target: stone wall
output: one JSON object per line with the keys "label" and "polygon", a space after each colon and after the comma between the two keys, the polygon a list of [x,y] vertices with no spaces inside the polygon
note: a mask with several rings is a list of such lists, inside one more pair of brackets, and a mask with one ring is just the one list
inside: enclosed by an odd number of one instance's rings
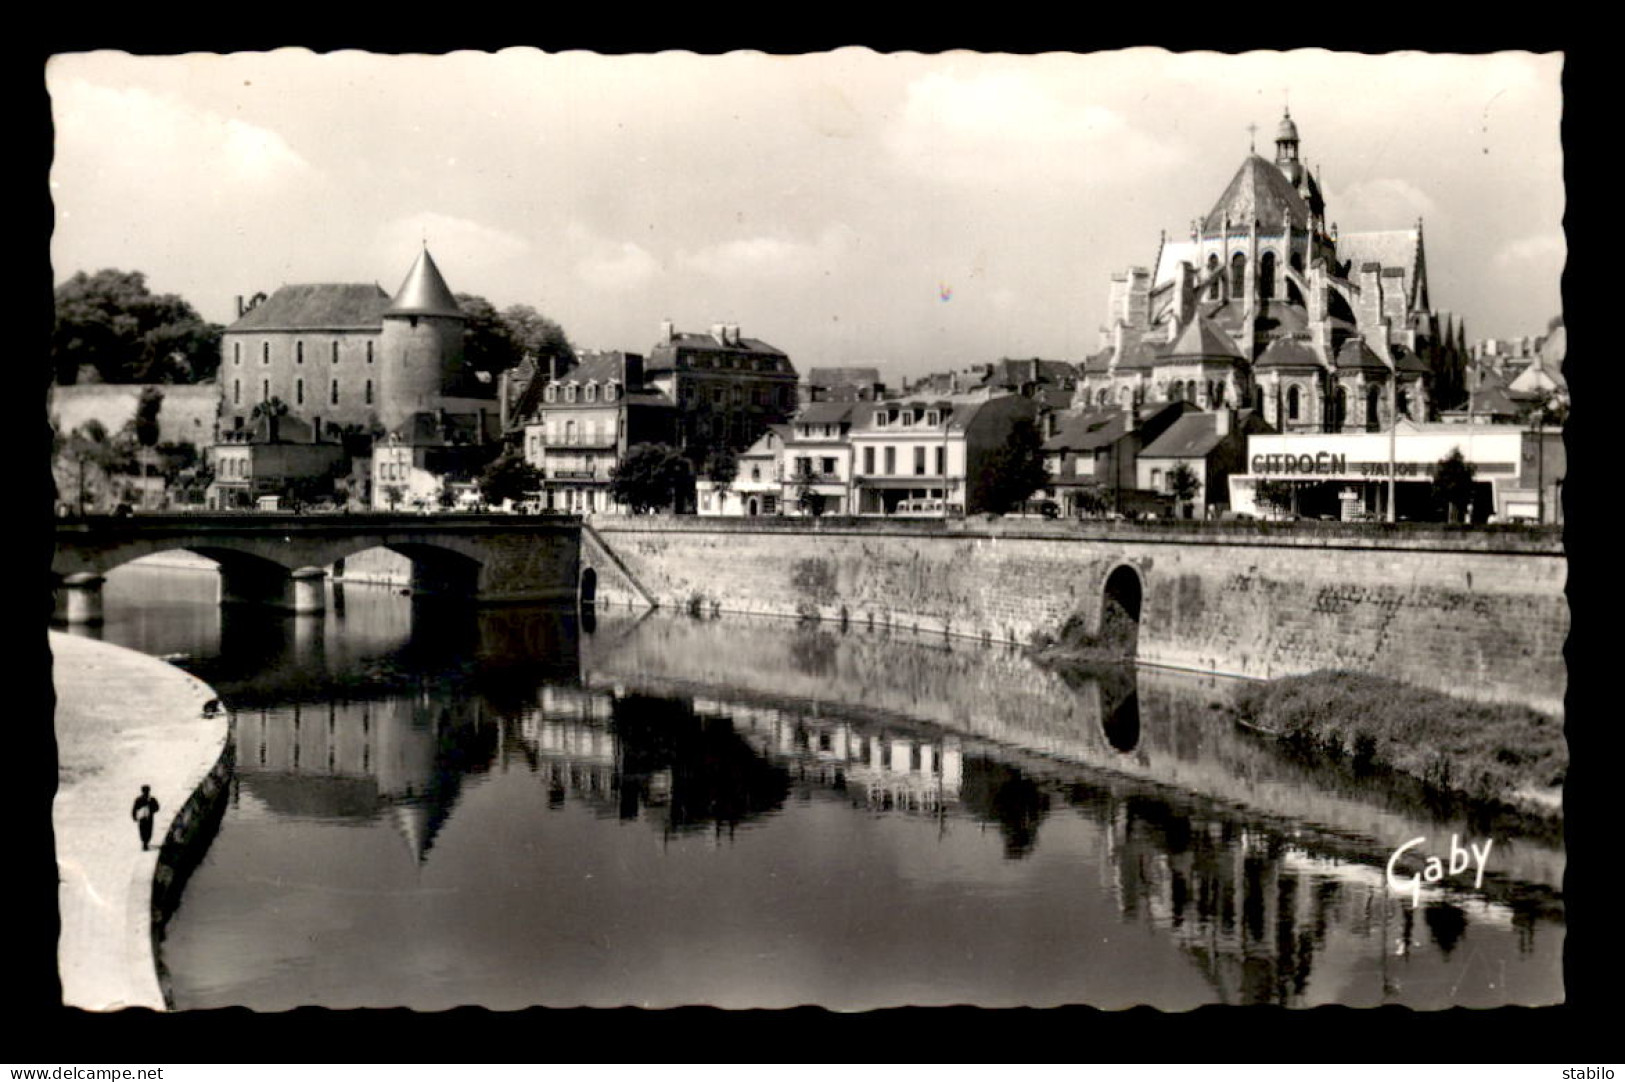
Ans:
{"label": "stone wall", "polygon": [[613,567],[596,545],[583,546],[582,565],[598,572],[599,604],[641,606],[645,594],[664,609],[703,614],[754,613],[1028,645],[1060,640],[1066,628],[1098,629],[1105,580],[1119,566],[1133,568],[1143,592],[1138,659],[1156,665],[1262,679],[1335,667],[1370,672],[1473,697],[1519,701],[1560,713],[1566,680],[1562,650],[1567,633],[1566,564],[1556,537],[1515,532],[1211,524],[1183,528],[962,521],[911,526],[848,520],[809,527],[795,523],[626,517],[595,519],[598,541],[615,556]]}

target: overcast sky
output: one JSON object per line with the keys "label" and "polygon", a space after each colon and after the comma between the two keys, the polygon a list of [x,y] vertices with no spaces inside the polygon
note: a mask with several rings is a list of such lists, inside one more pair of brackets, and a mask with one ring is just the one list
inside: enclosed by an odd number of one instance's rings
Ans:
{"label": "overcast sky", "polygon": [[302,282],[375,282],[394,293],[424,238],[453,290],[535,307],[561,323],[577,346],[648,351],[664,318],[693,331],[726,321],[787,351],[798,366],[876,364],[891,378],[1011,356],[1077,360],[1097,349],[1112,273],[1154,261],[1161,229],[1178,239],[1212,207],[1248,152],[1251,125],[1267,158],[1284,104],[1299,126],[1302,154],[1320,173],[1330,216],[1344,231],[1406,227],[1423,218],[1433,305],[1465,315],[1470,339],[1538,334],[1558,311],[1564,259],[1560,55],[1367,55],[1306,51],[1229,55],[1151,50],[1034,56],[877,54],[858,49],[804,56],[662,54],[630,58],[523,50],[420,58],[303,52],[142,58],[107,52],[56,56],[46,70],[58,140],[50,182],[58,216],[52,248],[55,280],[106,267],[144,271],[154,291],[180,293],[211,320],[230,323],[235,296]]}

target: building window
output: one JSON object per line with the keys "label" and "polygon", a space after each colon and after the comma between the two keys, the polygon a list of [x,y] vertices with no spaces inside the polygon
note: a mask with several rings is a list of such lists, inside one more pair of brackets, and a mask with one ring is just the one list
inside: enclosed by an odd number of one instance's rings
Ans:
{"label": "building window", "polygon": [[295,388],[296,392],[296,404],[302,405],[304,402],[304,382],[302,378],[296,380]]}
{"label": "building window", "polygon": [[568,444],[574,444],[578,443],[576,422],[572,419],[565,422],[565,442]]}
{"label": "building window", "polygon": [[298,341],[295,348],[296,364],[304,364],[304,345],[302,341]]}
{"label": "building window", "polygon": [[1300,403],[1300,395],[1298,386],[1293,386],[1288,389],[1287,400],[1287,410],[1288,420],[1295,421],[1299,419]]}
{"label": "building window", "polygon": [[1210,401],[1215,408],[1221,407],[1225,404],[1226,390],[1226,385],[1222,381],[1211,384],[1210,397]]}
{"label": "building window", "polygon": [[940,423],[940,415],[938,411],[932,410],[925,413],[925,423],[927,426],[934,427]]}
{"label": "building window", "polygon": [[269,341],[262,341],[262,364],[269,364]]}
{"label": "building window", "polygon": [[1207,291],[1208,300],[1220,300],[1219,260],[1216,255],[1210,254],[1207,261],[1207,270],[1211,281]]}
{"label": "building window", "polygon": [[946,472],[946,466],[945,462],[946,454],[946,448],[942,447],[935,448],[936,470],[936,474],[940,476],[945,476]]}
{"label": "building window", "polygon": [[565,393],[564,402],[571,403],[576,401],[576,385],[570,384],[565,387]]}
{"label": "building window", "polygon": [[824,457],[821,461],[821,472],[825,475],[832,475],[836,473],[836,459],[832,457]]}
{"label": "building window", "polygon": [[269,380],[262,380],[262,401],[269,401],[270,396],[269,391]]}
{"label": "building window", "polygon": [[922,446],[916,446],[914,449],[914,471],[915,475],[924,475],[926,463],[926,448]]}
{"label": "building window", "polygon": [[1243,298],[1245,286],[1245,275],[1246,257],[1238,251],[1231,260],[1230,283],[1230,298],[1239,300]]}
{"label": "building window", "polygon": [[241,360],[241,342],[233,342],[233,364],[240,366]]}
{"label": "building window", "polygon": [[331,357],[331,362],[336,365],[339,360],[339,344],[338,340],[333,340],[330,347]]}
{"label": "building window", "polygon": [[863,447],[863,470],[866,475],[872,475],[875,471],[874,469],[875,463],[874,447],[870,446]]}
{"label": "building window", "polygon": [[1275,290],[1276,257],[1274,251],[1266,251],[1261,257],[1258,269],[1259,278],[1258,291],[1260,299],[1267,300],[1273,299]]}
{"label": "building window", "polygon": [[591,402],[596,401],[596,385],[590,382],[583,388],[583,393],[584,401]]}
{"label": "building window", "polygon": [[886,446],[884,449],[884,471],[886,475],[894,475],[896,472],[896,450],[894,446]]}
{"label": "building window", "polygon": [[877,411],[874,416],[875,427],[886,427],[889,422],[889,417],[886,411]]}
{"label": "building window", "polygon": [[233,380],[233,405],[241,405],[241,380]]}
{"label": "building window", "polygon": [[370,379],[365,382],[365,403],[369,405],[373,404],[373,383]]}
{"label": "building window", "polygon": [[374,360],[374,344],[370,339],[366,344],[366,364],[372,364]]}
{"label": "building window", "polygon": [[330,404],[338,405],[339,397],[339,383],[335,378],[330,385]]}
{"label": "building window", "polygon": [[555,385],[550,384],[545,387],[544,394],[545,401],[552,403],[556,400],[556,393],[557,389]]}
{"label": "building window", "polygon": [[720,405],[724,403],[725,391],[720,386],[712,389],[712,402],[716,405]]}
{"label": "building window", "polygon": [[901,413],[900,422],[903,427],[911,427],[913,423],[914,418],[911,411],[906,410]]}
{"label": "building window", "polygon": [[1162,487],[1162,471],[1158,468],[1152,468],[1150,476],[1152,490],[1160,490]]}
{"label": "building window", "polygon": [[615,400],[617,396],[618,390],[617,386],[614,382],[606,383],[604,393],[605,401],[610,402]]}

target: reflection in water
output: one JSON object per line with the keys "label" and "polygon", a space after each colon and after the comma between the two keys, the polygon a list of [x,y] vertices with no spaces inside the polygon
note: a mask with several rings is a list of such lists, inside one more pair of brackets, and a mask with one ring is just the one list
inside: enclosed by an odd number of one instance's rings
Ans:
{"label": "reflection in water", "polygon": [[1396,793],[1357,791],[1238,734],[1213,709],[1224,683],[1116,667],[1056,675],[1015,654],[897,636],[766,622],[600,616],[531,608],[468,609],[348,587],[343,608],[310,620],[175,610],[194,638],[176,651],[177,630],[144,610],[109,604],[108,638],[167,646],[213,683],[233,710],[238,766],[233,802],[162,946],[180,1005],[496,1006],[711,1002],[730,1006],[820,1004],[849,1009],[909,1003],[1157,1005],[1176,1010],[1208,1003],[1477,1005],[1556,1002],[1561,996],[1561,850],[1537,839],[1503,836],[1482,890],[1433,888],[1419,911],[1385,889],[1382,865],[1395,840],[1463,829]]}

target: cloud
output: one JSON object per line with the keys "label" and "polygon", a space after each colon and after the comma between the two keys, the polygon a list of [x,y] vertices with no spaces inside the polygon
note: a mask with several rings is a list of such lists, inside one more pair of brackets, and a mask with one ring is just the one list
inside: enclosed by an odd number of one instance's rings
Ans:
{"label": "cloud", "polygon": [[907,166],[933,177],[960,183],[1006,184],[1041,177],[1044,182],[1092,180],[1125,181],[1174,168],[1182,158],[1181,152],[1131,127],[1119,114],[1104,106],[1055,94],[1028,72],[997,71],[966,78],[944,73],[927,74],[909,85],[904,106],[886,141],[893,156]]}
{"label": "cloud", "polygon": [[685,270],[721,279],[742,279],[751,281],[769,278],[801,277],[831,270],[853,246],[856,237],[851,230],[841,225],[827,227],[814,241],[802,241],[776,236],[761,236],[736,239],[681,254],[678,258],[679,265]]}
{"label": "cloud", "polygon": [[1492,265],[1498,270],[1512,270],[1533,271],[1539,268],[1561,268],[1567,257],[1566,238],[1560,234],[1536,234],[1517,239],[1506,244],[1492,257]]}
{"label": "cloud", "polygon": [[577,278],[590,287],[600,291],[626,292],[642,288],[652,280],[661,269],[660,261],[642,246],[630,241],[599,241],[575,261],[574,271]]}
{"label": "cloud", "polygon": [[473,220],[429,211],[395,217],[379,225],[376,236],[377,252],[404,253],[403,273],[419,246],[426,242],[437,262],[444,268],[454,266],[473,268],[495,266],[531,253],[532,245],[524,238]]}
{"label": "cloud", "polygon": [[99,188],[116,183],[122,191],[140,192],[155,184],[164,192],[191,193],[202,187],[254,191],[312,178],[316,170],[276,131],[188,104],[173,97],[138,88],[115,88],[75,79],[50,82],[58,174],[90,178],[89,187],[115,199],[118,193]]}
{"label": "cloud", "polygon": [[1342,228],[1399,228],[1410,225],[1420,216],[1425,218],[1438,212],[1437,204],[1428,194],[1410,182],[1399,178],[1384,177],[1355,182],[1339,192],[1327,196],[1328,216],[1340,220]]}

